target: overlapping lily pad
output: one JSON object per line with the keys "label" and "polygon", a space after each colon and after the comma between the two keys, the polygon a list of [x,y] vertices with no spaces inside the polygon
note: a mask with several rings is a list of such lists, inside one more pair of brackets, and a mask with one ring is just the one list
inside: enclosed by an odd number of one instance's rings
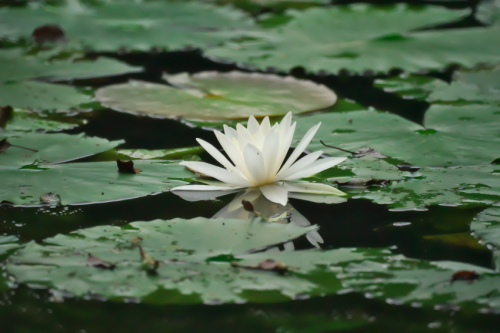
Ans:
{"label": "overlapping lily pad", "polygon": [[74,87],[37,81],[28,81],[34,78],[55,78],[64,79],[83,78],[118,74],[126,72],[137,71],[137,68],[129,66],[113,59],[101,58],[94,60],[86,60],[83,54],[70,48],[57,48],[39,51],[35,54],[27,55],[23,49],[17,48],[0,50],[0,102],[3,106],[8,104],[17,107],[35,110],[54,110],[65,111],[71,109],[86,108],[81,105],[93,102],[93,97],[80,91]]}
{"label": "overlapping lily pad", "polygon": [[344,113],[330,113],[301,118],[297,125],[297,130],[295,138],[300,139],[309,128],[320,121],[324,123],[309,146],[309,150],[322,150],[333,156],[345,156],[346,153],[330,148],[325,147],[318,141],[322,140],[327,144],[353,151],[365,146],[372,148],[385,155],[414,165],[425,166],[481,165],[490,163],[496,158],[493,153],[500,142],[500,108],[487,105],[467,105],[463,106],[447,105],[433,105],[426,113],[425,128],[393,114],[371,111],[360,111]]}
{"label": "overlapping lily pad", "polygon": [[435,103],[446,103],[453,102],[500,105],[500,67],[496,67],[466,71],[458,71],[454,74],[452,82],[449,84],[440,80],[422,76],[404,74],[399,77],[377,80],[376,85],[384,89],[385,91],[395,93],[406,98],[413,98],[421,100],[425,100]]}
{"label": "overlapping lily pad", "polygon": [[7,141],[13,145],[31,149],[28,150],[16,147],[10,147],[0,155],[0,163],[2,167],[14,167],[16,168],[24,166],[66,162],[96,154],[113,148],[124,142],[122,140],[118,141],[110,141],[96,137],[86,137],[83,133],[78,135],[58,134],[29,133],[20,135],[14,134],[7,136]]}
{"label": "overlapping lily pad", "polygon": [[[14,256],[8,266],[9,271],[19,282],[38,283],[77,295],[96,294],[111,298],[131,297],[142,298],[144,302],[155,297],[152,293],[164,290],[174,290],[195,301],[214,302],[245,301],[244,290],[278,291],[291,297],[295,295],[294,290],[307,290],[313,287],[312,283],[292,277],[284,279],[277,275],[234,268],[227,262],[214,260],[244,253],[253,249],[284,242],[301,236],[316,227],[300,227],[293,224],[268,224],[259,220],[247,221],[224,219],[211,220],[198,218],[190,220],[177,219],[168,221],[135,222],[123,227],[104,226],[81,230],[68,236],[62,235],[47,239],[44,245],[29,243]],[[87,266],[87,257],[89,253],[102,260],[117,265],[113,270]],[[155,301],[165,303],[178,301],[167,296]],[[152,271],[148,261],[159,261],[157,269]],[[141,259],[139,243],[145,256]]]}
{"label": "overlapping lily pad", "polygon": [[[42,285],[79,296],[97,294],[109,298],[135,297],[145,302],[165,303],[201,301],[211,303],[254,301],[274,301],[306,295],[312,296],[350,292],[363,292],[367,297],[383,299],[394,304],[416,302],[436,305],[446,303],[477,303],[490,306],[500,306],[500,294],[497,287],[500,275],[491,269],[455,262],[431,262],[406,258],[385,249],[338,249],[326,251],[312,250],[289,252],[268,252],[253,254],[244,254],[255,246],[286,241],[311,229],[288,225],[226,219],[210,220],[203,219],[179,220],[138,222],[122,228],[106,226],[82,230],[68,236],[62,235],[47,239],[44,245],[29,243],[10,258],[7,269],[18,282]],[[459,271],[473,271],[480,275],[479,281],[455,281],[451,278]],[[106,263],[108,268],[93,264],[97,262]],[[281,263],[278,270],[272,263]],[[143,251],[142,259],[140,254],[139,243]],[[89,254],[95,256],[88,262]],[[151,265],[157,260],[156,269]]]}
{"label": "overlapping lily pad", "polygon": [[[377,72],[386,72],[391,69],[398,68],[408,71],[415,71],[423,69],[439,69],[451,64],[459,64],[469,67],[481,62],[497,62],[500,55],[500,31],[498,27],[434,30],[421,30],[424,28],[457,20],[467,15],[467,11],[459,11],[429,6],[419,10],[413,10],[404,5],[399,5],[389,9],[378,8],[365,5],[352,5],[344,7],[311,8],[301,12],[290,10],[284,14],[287,18],[284,25],[268,29],[266,36],[231,43],[227,42],[222,46],[208,50],[208,55],[263,68],[270,66],[287,71],[295,67],[303,67],[307,70],[315,72],[322,70],[335,73],[343,69],[355,72],[370,70]],[[274,21],[281,21],[276,17]]]}
{"label": "overlapping lily pad", "polygon": [[43,165],[35,167],[13,168],[4,167],[0,169],[0,173],[5,180],[0,191],[0,199],[8,201],[16,205],[37,205],[52,202],[47,202],[41,198],[48,193],[53,193],[56,199],[54,204],[70,205],[75,204],[85,204],[109,201],[123,200],[155,194],[167,191],[173,187],[187,184],[182,179],[189,180],[193,179],[193,174],[188,171],[176,161],[153,161],[134,161],[134,167],[143,171],[138,174],[119,173],[116,162],[103,162],[73,163],[53,165]]}
{"label": "overlapping lily pad", "polygon": [[492,207],[485,210],[478,215],[471,224],[471,228],[473,235],[479,239],[482,243],[487,245],[494,253],[495,267],[498,270],[500,267],[500,209],[497,204]]}
{"label": "overlapping lily pad", "polygon": [[79,121],[65,122],[49,120],[35,113],[20,109],[12,109],[12,112],[0,113],[0,139],[9,136],[15,136],[24,135],[24,133],[34,132],[38,132],[38,133],[46,131],[56,132],[73,128],[79,125]]}
{"label": "overlapping lily pad", "polygon": [[205,119],[246,118],[250,116],[283,115],[290,111],[298,113],[326,108],[334,104],[337,98],[334,92],[322,85],[306,80],[299,80],[290,76],[283,78],[279,76],[270,74],[249,73],[235,71],[228,73],[206,72],[190,75],[185,73],[172,76],[164,76],[175,87],[138,81],[104,87],[96,91],[96,99],[106,106],[117,110],[155,115],[172,118],[181,116],[186,118]]}
{"label": "overlapping lily pad", "polygon": [[182,1],[151,1],[138,3],[130,0],[107,2],[101,2],[95,6],[76,0],[66,0],[62,6],[41,5],[37,3],[31,3],[24,7],[0,8],[0,37],[12,40],[29,37],[35,28],[48,24],[57,24],[65,33],[66,38],[72,41],[81,41],[84,45],[100,51],[115,51],[122,47],[138,50],[148,50],[152,47],[157,46],[169,49],[179,49],[189,45],[199,47],[218,43],[230,38],[241,36],[245,30],[252,28],[252,20],[241,12],[230,7],[219,7],[207,4]]}

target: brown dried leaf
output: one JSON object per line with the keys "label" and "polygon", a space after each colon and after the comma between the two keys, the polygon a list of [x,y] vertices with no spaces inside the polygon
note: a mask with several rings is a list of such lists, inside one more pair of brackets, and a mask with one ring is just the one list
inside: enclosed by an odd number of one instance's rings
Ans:
{"label": "brown dried leaf", "polygon": [[454,273],[450,279],[450,283],[452,283],[456,281],[466,281],[470,283],[480,278],[480,275],[478,274],[474,271],[459,271],[455,273]]}
{"label": "brown dried leaf", "polygon": [[157,270],[159,266],[159,261],[154,259],[154,257],[148,254],[146,254],[142,247],[138,245],[140,251],[140,255],[143,262],[141,267],[146,271],[148,275],[157,275]]}
{"label": "brown dried leaf", "polygon": [[41,44],[47,42],[52,43],[65,42],[66,40],[64,32],[58,25],[52,24],[48,24],[36,28],[33,32],[31,37],[36,43]]}
{"label": "brown dried leaf", "polygon": [[137,174],[141,172],[141,170],[137,168],[134,168],[134,164],[132,160],[128,161],[123,161],[119,159],[117,159],[118,172],[123,173]]}
{"label": "brown dried leaf", "polygon": [[38,150],[36,150],[29,148],[19,146],[15,145],[13,145],[6,140],[8,139],[3,139],[1,140],[0,141],[0,154],[6,151],[9,147],[14,147],[29,150],[34,152],[38,152]]}
{"label": "brown dried leaf", "polygon": [[254,212],[254,208],[252,203],[246,200],[242,200],[242,204],[244,209],[249,212]]}
{"label": "brown dried leaf", "polygon": [[7,105],[5,106],[0,106],[0,126],[1,128],[5,128],[7,121],[11,119],[13,115],[13,109],[11,106]]}
{"label": "brown dried leaf", "polygon": [[97,257],[92,255],[93,254],[88,253],[87,264],[87,266],[91,267],[95,267],[97,268],[113,270],[116,266],[115,264],[108,262],[104,261]]}

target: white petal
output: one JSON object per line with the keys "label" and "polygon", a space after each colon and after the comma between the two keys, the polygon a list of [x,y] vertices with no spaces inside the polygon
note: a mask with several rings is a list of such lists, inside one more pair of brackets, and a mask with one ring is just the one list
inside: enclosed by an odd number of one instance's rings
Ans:
{"label": "white petal", "polygon": [[260,127],[260,131],[261,131],[266,135],[268,134],[271,129],[271,127],[269,117],[266,116],[261,123]]}
{"label": "white petal", "polygon": [[282,186],[272,184],[274,185],[268,185],[260,187],[260,189],[264,196],[269,200],[276,203],[280,204],[284,206],[287,204],[288,198],[288,192],[286,188]]}
{"label": "white petal", "polygon": [[293,242],[289,241],[291,242],[288,242],[283,244],[284,250],[285,251],[294,251],[295,249]]}
{"label": "white petal", "polygon": [[276,173],[276,169],[275,167],[278,156],[278,153],[280,142],[278,133],[275,131],[271,131],[267,136],[264,142],[262,151],[263,155],[267,179],[270,180],[274,177]]}
{"label": "white petal", "polygon": [[[238,137],[237,131],[233,128],[226,126],[228,125],[223,125],[225,136],[226,134],[227,138],[231,140],[233,137],[236,138]],[[218,131],[214,132],[217,134]]]}
{"label": "white petal", "polygon": [[227,186],[199,185],[186,185],[182,186],[176,187],[170,190],[173,191],[228,191],[237,190],[245,187],[240,186]]}
{"label": "white petal", "polygon": [[279,175],[287,170],[295,161],[302,153],[307,147],[319,128],[321,124],[321,123],[317,124],[317,125],[312,127],[304,136],[291,155],[281,169],[278,174]]}
{"label": "white petal", "polygon": [[238,137],[236,141],[239,148],[242,153],[244,152],[245,147],[249,144],[253,144],[253,135],[251,135],[249,131],[242,125],[237,123],[237,127]]}
{"label": "white petal", "polygon": [[234,172],[236,171],[236,169],[233,164],[230,163],[225,156],[218,151],[214,146],[207,142],[201,139],[196,139],[199,144],[216,160],[227,169]]}
{"label": "white petal", "polygon": [[307,193],[316,194],[339,195],[345,195],[345,193],[339,190],[334,187],[324,184],[319,183],[301,182],[284,182],[283,185],[289,192],[294,192]]}
{"label": "white petal", "polygon": [[231,185],[242,186],[247,187],[252,185],[249,181],[244,178],[239,174],[234,173],[227,170],[204,162],[189,161],[185,161],[180,163],[180,164],[188,167],[198,172],[209,176],[217,179],[223,182]]}
{"label": "white petal", "polygon": [[320,247],[318,243],[322,243],[324,242],[317,230],[312,230],[306,234],[306,237],[311,244],[317,248],[321,248]]}
{"label": "white petal", "polygon": [[321,156],[322,152],[323,151],[319,151],[311,153],[305,156],[295,163],[287,170],[280,175],[276,180],[277,181],[284,179],[304,169],[309,166],[313,163]]}
{"label": "white petal", "polygon": [[260,127],[259,124],[252,114],[248,120],[247,128],[250,133],[250,134],[254,135],[258,132]]}
{"label": "white petal", "polygon": [[266,172],[263,153],[257,148],[249,143],[245,148],[243,152],[246,165],[251,177],[256,185],[262,184],[266,179]]}
{"label": "white petal", "polygon": [[232,161],[243,175],[243,176],[249,180],[251,179],[250,174],[249,174],[245,164],[244,158],[238,147],[235,144],[235,143],[221,133],[219,132],[215,132],[217,138],[222,147]]}
{"label": "white petal", "polygon": [[282,120],[280,124],[280,128],[283,128],[286,132],[290,128],[292,117],[292,111],[288,112]]}
{"label": "white petal", "polygon": [[280,134],[280,146],[279,150],[278,155],[273,173],[276,174],[282,165],[285,158],[287,154],[293,139],[294,132],[296,127],[296,123],[295,123],[289,128],[288,132],[282,137]]}
{"label": "white petal", "polygon": [[334,166],[344,161],[347,157],[331,157],[329,158],[325,158],[317,160],[312,164],[308,167],[302,170],[287,177],[286,180],[292,180],[307,177],[315,174],[325,170]]}

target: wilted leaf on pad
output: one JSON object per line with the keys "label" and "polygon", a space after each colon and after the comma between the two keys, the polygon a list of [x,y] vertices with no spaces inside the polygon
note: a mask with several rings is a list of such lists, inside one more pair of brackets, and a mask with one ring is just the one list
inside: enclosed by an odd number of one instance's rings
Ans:
{"label": "wilted leaf on pad", "polygon": [[4,167],[0,168],[0,176],[3,181],[0,190],[0,200],[7,200],[17,205],[40,205],[40,197],[46,193],[51,192],[57,193],[61,200],[61,205],[84,204],[122,200],[156,194],[167,191],[171,188],[186,184],[182,179],[191,180],[194,176],[176,161],[138,161],[134,164],[143,171],[139,174],[131,175],[119,173],[115,162],[101,162],[71,163],[24,168],[16,168]]}
{"label": "wilted leaf on pad", "polygon": [[141,170],[137,168],[134,168],[134,162],[131,160],[127,161],[123,161],[119,159],[116,160],[118,168],[118,172],[123,173],[136,174],[141,172]]}
{"label": "wilted leaf on pad", "polygon": [[156,115],[171,118],[181,116],[186,118],[205,119],[246,118],[250,116],[283,115],[290,111],[298,113],[326,108],[336,103],[336,94],[325,86],[309,81],[296,79],[290,76],[283,78],[276,75],[255,73],[250,74],[234,71],[229,73],[206,72],[190,75],[184,73],[173,76],[166,76],[167,80],[177,88],[166,85],[149,83],[140,81],[132,81],[126,84],[107,86],[96,91],[96,99],[106,106],[117,110]]}
{"label": "wilted leaf on pad", "polygon": [[386,72],[396,67],[411,72],[423,69],[440,69],[448,65],[457,63],[469,67],[481,62],[497,62],[500,55],[500,27],[462,29],[418,30],[429,26],[441,24],[456,20],[467,15],[468,11],[461,11],[429,6],[416,10],[402,4],[387,9],[355,4],[350,6],[338,6],[326,8],[311,8],[301,12],[290,10],[283,14],[292,18],[283,25],[268,29],[266,34],[255,38],[226,43],[221,46],[215,46],[207,51],[208,55],[255,66],[262,69],[270,66],[286,71],[296,67],[303,67],[309,71],[316,72],[322,70],[335,73],[343,69],[358,73],[367,70],[378,72]]}
{"label": "wilted leaf on pad", "polygon": [[151,1],[140,3],[133,1],[123,1],[103,2],[96,6],[92,6],[82,2],[66,0],[62,6],[54,6],[46,5],[42,6],[6,7],[0,9],[0,37],[12,40],[29,37],[35,28],[48,23],[56,24],[64,31],[68,40],[81,42],[86,46],[98,51],[116,51],[122,47],[146,51],[155,46],[163,47],[171,50],[183,48],[187,46],[200,47],[219,43],[227,39],[242,36],[246,30],[253,27],[252,20],[241,12],[230,7],[222,7],[194,2],[176,1]]}
{"label": "wilted leaf on pad", "polygon": [[87,260],[87,265],[90,267],[94,267],[104,269],[108,269],[113,270],[116,266],[115,264],[105,261],[104,261],[99,258],[95,256],[90,253],[88,253]]}
{"label": "wilted leaf on pad", "polygon": [[414,165],[425,166],[479,165],[491,163],[496,157],[494,153],[500,144],[500,107],[485,105],[467,105],[463,106],[447,105],[432,105],[426,113],[424,127],[392,114],[373,111],[360,111],[344,113],[326,113],[302,118],[298,121],[295,139],[301,138],[309,128],[321,121],[330,126],[321,126],[308,148],[313,151],[320,150],[333,156],[345,156],[344,152],[322,146],[321,141],[351,151],[363,146],[368,146],[392,158],[401,160]]}

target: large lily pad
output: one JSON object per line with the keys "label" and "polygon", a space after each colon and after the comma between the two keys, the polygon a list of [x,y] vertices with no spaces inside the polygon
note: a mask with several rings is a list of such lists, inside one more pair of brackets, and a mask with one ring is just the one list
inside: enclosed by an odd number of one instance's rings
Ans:
{"label": "large lily pad", "polygon": [[187,118],[203,119],[246,118],[250,116],[283,115],[290,111],[297,113],[327,108],[336,102],[336,94],[325,86],[306,80],[299,80],[290,76],[283,78],[276,75],[255,73],[251,74],[234,71],[229,73],[205,72],[192,75],[184,74],[164,77],[175,87],[138,81],[104,87],[96,91],[96,99],[106,106],[117,110],[149,114],[172,118],[180,116]]}
{"label": "large lily pad", "polygon": [[360,111],[344,113],[333,113],[321,114],[302,118],[297,125],[296,139],[301,138],[309,128],[321,121],[325,124],[319,130],[308,148],[312,150],[322,150],[333,156],[345,156],[346,153],[333,149],[325,147],[318,141],[322,140],[327,144],[353,151],[365,146],[375,149],[383,154],[415,165],[426,166],[478,165],[491,163],[496,157],[494,152],[500,141],[500,107],[485,105],[467,105],[463,106],[447,105],[432,105],[426,113],[425,122],[425,128],[393,114],[370,111]]}
{"label": "large lily pad", "polygon": [[466,15],[467,11],[459,11],[429,6],[419,10],[413,10],[404,5],[398,5],[390,9],[382,9],[365,5],[352,5],[347,7],[311,8],[301,12],[290,10],[284,14],[287,18],[284,25],[268,29],[266,36],[224,44],[208,50],[208,55],[263,68],[270,66],[287,71],[295,67],[302,67],[314,72],[322,70],[335,73],[342,69],[358,72],[369,70],[385,72],[396,67],[411,72],[423,69],[440,69],[447,65],[458,63],[464,66],[473,66],[480,62],[497,62],[500,55],[500,31],[498,27],[436,30],[418,30],[426,27],[456,20]]}
{"label": "large lily pad", "polygon": [[450,84],[440,80],[423,76],[403,74],[400,76],[387,79],[381,79],[376,81],[376,86],[384,89],[385,91],[395,93],[406,98],[412,98],[437,103],[461,102],[481,104],[489,104],[500,105],[500,67],[495,67],[487,69],[462,71],[456,71]]}
{"label": "large lily pad", "polygon": [[82,78],[89,77],[105,76],[133,71],[137,71],[137,67],[132,67],[124,63],[113,59],[101,57],[95,60],[91,60],[85,59],[83,54],[77,51],[71,49],[59,48],[44,50],[38,52],[34,54],[26,54],[25,50],[21,48],[9,48],[7,49],[0,49],[0,82],[19,81],[34,78],[49,78],[54,77],[62,79]]}
{"label": "large lily pad", "polygon": [[471,230],[473,231],[473,235],[481,240],[482,243],[487,245],[494,253],[495,267],[498,270],[500,267],[500,209],[497,204],[496,206],[487,209],[480,213],[474,220],[471,224]]}
{"label": "large lily pad", "polygon": [[79,125],[78,121],[72,123],[49,120],[45,117],[40,116],[39,114],[20,109],[14,109],[10,116],[0,116],[0,137],[23,135],[23,133],[36,132],[41,133],[39,132],[49,131],[53,132],[71,129]]}
{"label": "large lily pad", "polygon": [[122,47],[126,47],[136,50],[148,50],[154,46],[158,46],[170,49],[178,49],[187,46],[195,46],[199,47],[221,42],[226,39],[233,37],[241,36],[243,31],[252,27],[252,20],[240,11],[227,7],[219,7],[207,4],[182,1],[151,1],[145,2],[125,1],[102,2],[97,6],[91,6],[76,0],[67,0],[60,6],[40,5],[36,3],[32,3],[24,7],[0,8],[0,36],[12,40],[29,37],[36,27],[47,24],[56,24],[60,26],[70,41],[81,41],[84,45],[100,51],[115,51]]}
{"label": "large lily pad", "polygon": [[[284,242],[298,237],[316,227],[300,227],[293,224],[268,224],[259,220],[247,221],[224,219],[210,220],[202,218],[189,220],[177,219],[169,221],[157,220],[149,222],[135,222],[123,227],[104,226],[81,230],[70,235],[60,235],[46,240],[46,245],[39,245],[33,242],[28,244],[11,258],[12,263],[8,265],[9,271],[20,282],[36,283],[45,285],[80,296],[88,294],[98,294],[111,298],[130,297],[143,298],[143,302],[152,298],[151,294],[165,290],[176,290],[188,298],[210,302],[245,301],[244,290],[259,290],[278,291],[291,297],[295,295],[295,290],[307,290],[313,287],[312,283],[294,277],[285,279],[277,275],[254,272],[233,268],[228,262],[214,262],[215,259],[244,253],[253,249]],[[103,260],[116,264],[116,268],[112,270],[87,266],[87,257],[89,253]],[[159,268],[151,274],[146,273],[148,264],[141,259],[140,250],[136,245],[139,241],[146,256],[152,256],[151,260],[158,260]],[[155,301],[165,303],[176,302],[167,295]]]}
{"label": "large lily pad", "polygon": [[[176,162],[151,160],[153,161],[134,161],[134,167],[139,169],[143,172],[136,174],[118,173],[117,162],[103,162],[73,163],[53,165],[46,165],[21,169],[5,167],[0,168],[0,173],[4,179],[0,195],[0,199],[11,202],[16,205],[33,205],[45,203],[57,205],[86,204],[91,203],[122,200],[156,194],[167,191],[171,188],[185,184],[181,179],[191,180],[194,175]],[[42,200],[43,195],[53,193],[48,200]]]}
{"label": "large lily pad", "polygon": [[63,111],[85,109],[90,109],[83,104],[90,103],[94,101],[92,96],[83,93],[74,87],[59,84],[55,84],[33,81],[23,81],[20,82],[0,84],[0,103],[5,105],[8,104],[16,107],[29,109],[38,111],[51,110]]}
{"label": "large lily pad", "polygon": [[28,150],[16,147],[10,147],[0,155],[0,163],[2,167],[16,167],[52,163],[59,163],[66,162],[96,154],[113,148],[124,142],[122,141],[110,141],[96,137],[86,137],[83,133],[78,135],[59,134],[27,133],[20,136],[15,133],[6,134],[9,144],[32,149]]}

